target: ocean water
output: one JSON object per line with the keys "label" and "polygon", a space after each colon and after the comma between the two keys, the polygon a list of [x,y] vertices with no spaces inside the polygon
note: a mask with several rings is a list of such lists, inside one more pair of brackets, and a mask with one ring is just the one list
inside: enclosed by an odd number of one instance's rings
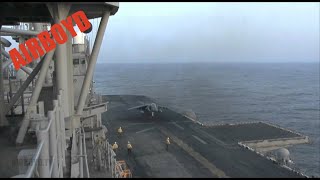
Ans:
{"label": "ocean water", "polygon": [[303,145],[298,145],[288,148],[292,158],[295,163],[295,168],[304,173],[310,176],[320,176],[320,149],[319,90],[319,63],[181,63],[179,64],[97,64],[94,76],[96,92],[103,94],[125,94],[146,95],[156,100],[161,104],[172,108],[178,111],[193,110],[196,114],[199,121],[219,123],[224,122],[235,122],[260,121],[273,123],[300,133],[309,136],[311,140],[311,144]]}

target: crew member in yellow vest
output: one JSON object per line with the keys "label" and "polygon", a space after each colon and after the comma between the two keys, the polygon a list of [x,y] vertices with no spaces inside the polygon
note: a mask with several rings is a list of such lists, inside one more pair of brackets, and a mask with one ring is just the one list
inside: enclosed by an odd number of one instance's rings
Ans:
{"label": "crew member in yellow vest", "polygon": [[128,155],[130,155],[132,150],[132,146],[130,142],[128,141],[127,147],[128,151]]}
{"label": "crew member in yellow vest", "polygon": [[170,140],[168,136],[167,138],[166,141],[166,149],[168,152],[168,148],[170,144]]}
{"label": "crew member in yellow vest", "polygon": [[116,141],[112,146],[113,151],[116,152],[118,148],[118,145]]}
{"label": "crew member in yellow vest", "polygon": [[119,137],[121,137],[123,132],[122,128],[120,127],[119,126],[118,133]]}

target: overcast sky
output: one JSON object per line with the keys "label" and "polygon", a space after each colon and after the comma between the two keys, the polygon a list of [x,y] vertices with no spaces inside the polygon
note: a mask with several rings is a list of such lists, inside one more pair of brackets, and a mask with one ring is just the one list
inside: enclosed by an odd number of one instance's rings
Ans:
{"label": "overcast sky", "polygon": [[[141,63],[196,62],[319,62],[319,15],[320,3],[284,3],[274,2],[258,3],[244,2],[236,3],[224,2],[220,3],[210,2],[164,3],[144,2],[138,3],[122,2],[118,11],[115,15],[110,17],[97,63],[115,63],[120,62]],[[93,38],[98,26],[99,18],[93,21],[94,30],[88,36]]]}
{"label": "overcast sky", "polygon": [[263,3],[160,3],[138,3],[122,2],[118,12],[114,16],[110,17],[100,53],[98,63],[117,62],[148,62],[152,63],[161,62],[284,62],[319,62],[319,3],[279,3],[275,2]]}

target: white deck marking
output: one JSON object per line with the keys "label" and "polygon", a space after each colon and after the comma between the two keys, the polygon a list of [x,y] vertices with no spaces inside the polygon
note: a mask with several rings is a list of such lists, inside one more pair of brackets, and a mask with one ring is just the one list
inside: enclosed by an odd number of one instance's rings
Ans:
{"label": "white deck marking", "polygon": [[198,121],[192,118],[185,115],[182,115],[188,119],[192,120],[193,121],[198,122]]}
{"label": "white deck marking", "polygon": [[229,178],[223,171],[219,169],[213,164],[200,154],[193,149],[193,148],[189,146],[180,139],[175,136],[168,131],[164,128],[163,127],[159,127],[160,131],[164,134],[169,137],[171,137],[171,140],[184,150],[192,157],[200,163],[205,167],[214,175],[219,177],[220,178]]}
{"label": "white deck marking", "polygon": [[183,130],[184,130],[184,128],[176,123],[176,122],[171,123],[173,124],[177,127]]}
{"label": "white deck marking", "polygon": [[149,128],[136,132],[137,133],[141,133],[154,129],[154,127],[150,128]]}
{"label": "white deck marking", "polygon": [[127,123],[126,126],[131,126],[138,125],[142,125],[155,124],[152,122],[150,123]]}
{"label": "white deck marking", "polygon": [[166,123],[178,123],[176,122],[181,123],[194,123],[192,121],[189,120],[185,121],[171,121]]}
{"label": "white deck marking", "polygon": [[194,135],[192,135],[193,137],[199,141],[204,144],[207,144],[205,141]]}

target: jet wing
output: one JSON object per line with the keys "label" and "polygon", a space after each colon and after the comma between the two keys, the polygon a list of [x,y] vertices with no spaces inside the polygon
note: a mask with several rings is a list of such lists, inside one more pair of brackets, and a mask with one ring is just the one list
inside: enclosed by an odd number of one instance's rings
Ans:
{"label": "jet wing", "polygon": [[147,105],[141,105],[133,107],[132,107],[127,110],[134,110],[132,109],[140,110],[144,110],[149,106]]}
{"label": "jet wing", "polygon": [[162,112],[163,110],[167,110],[168,108],[163,106],[159,106],[158,104],[159,111]]}

